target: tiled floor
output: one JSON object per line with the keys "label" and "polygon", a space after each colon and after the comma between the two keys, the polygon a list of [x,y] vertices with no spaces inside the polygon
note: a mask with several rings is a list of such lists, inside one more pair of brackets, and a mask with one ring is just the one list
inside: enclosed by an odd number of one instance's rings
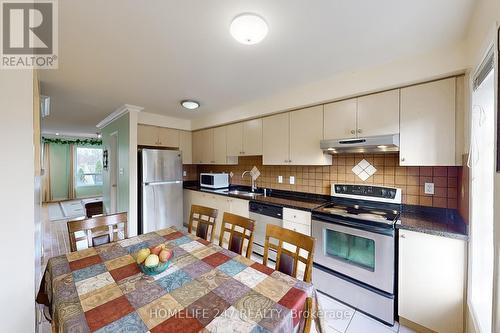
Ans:
{"label": "tiled floor", "polygon": [[[413,331],[405,327],[401,326],[396,322],[394,326],[391,327],[383,324],[337,301],[319,292],[318,299],[321,310],[325,313],[325,318],[324,322],[325,326],[325,333],[393,333],[397,332],[404,333],[412,333]],[[313,328],[312,333],[316,333],[314,326]]]}

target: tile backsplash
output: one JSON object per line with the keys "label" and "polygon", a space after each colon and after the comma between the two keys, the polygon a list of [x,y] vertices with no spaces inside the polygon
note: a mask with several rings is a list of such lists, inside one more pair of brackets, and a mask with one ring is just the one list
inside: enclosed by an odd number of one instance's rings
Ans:
{"label": "tile backsplash", "polygon": [[[330,194],[330,183],[345,183],[381,185],[401,188],[403,193],[403,203],[446,208],[457,208],[458,202],[458,177],[461,167],[452,166],[448,167],[402,167],[398,165],[399,156],[396,152],[392,154],[351,154],[333,155],[331,166],[262,166],[262,156],[253,156],[239,157],[238,165],[184,165],[185,176],[183,180],[197,180],[199,172],[225,172],[234,174],[231,180],[231,184],[246,185],[251,185],[250,177],[246,175],[242,180],[241,175],[244,171],[249,170],[255,165],[260,170],[261,174],[257,181],[257,186],[278,189],[321,194]],[[352,171],[353,167],[364,159],[371,164],[377,171],[364,182]],[[425,195],[423,184],[427,182],[434,183],[435,190],[434,195]],[[290,176],[295,177],[295,184],[289,184]],[[278,176],[283,176],[283,183],[278,183]]]}

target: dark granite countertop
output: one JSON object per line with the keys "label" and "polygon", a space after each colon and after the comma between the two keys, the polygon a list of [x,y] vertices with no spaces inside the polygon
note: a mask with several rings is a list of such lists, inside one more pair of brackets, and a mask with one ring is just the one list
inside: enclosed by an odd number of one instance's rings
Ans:
{"label": "dark granite countertop", "polygon": [[[251,197],[234,194],[230,194],[219,191],[201,188],[197,182],[184,182],[184,188],[197,191],[219,195],[233,197],[250,201],[269,204],[289,208],[310,211],[324,204],[329,201],[329,196],[325,196],[314,194],[288,191],[274,190],[270,190],[267,196],[262,195]],[[229,190],[237,190],[250,191],[250,188],[246,186],[231,186]],[[257,193],[262,192],[260,188]]]}
{"label": "dark granite countertop", "polygon": [[403,205],[403,207],[400,218],[400,222],[396,223],[396,228],[425,233],[440,236],[464,240],[468,240],[468,227],[459,214],[457,210],[451,209],[428,207],[408,205]]}

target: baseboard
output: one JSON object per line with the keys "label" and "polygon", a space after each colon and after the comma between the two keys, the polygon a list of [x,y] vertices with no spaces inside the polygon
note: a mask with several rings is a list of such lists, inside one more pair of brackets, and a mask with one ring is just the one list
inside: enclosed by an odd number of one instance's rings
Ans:
{"label": "baseboard", "polygon": [[409,320],[402,317],[399,317],[399,321],[400,325],[404,326],[413,330],[419,333],[439,333],[423,326],[413,322]]}

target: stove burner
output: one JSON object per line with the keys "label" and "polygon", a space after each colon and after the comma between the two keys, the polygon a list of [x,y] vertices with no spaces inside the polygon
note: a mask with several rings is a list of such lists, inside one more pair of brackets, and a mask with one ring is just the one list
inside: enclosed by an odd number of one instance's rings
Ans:
{"label": "stove burner", "polygon": [[359,213],[361,214],[357,214],[357,216],[358,218],[374,220],[387,220],[385,216],[384,215],[368,213]]}
{"label": "stove burner", "polygon": [[347,213],[347,210],[345,209],[334,207],[326,207],[322,209],[332,214],[342,214]]}
{"label": "stove burner", "polygon": [[371,210],[370,213],[376,215],[385,215],[388,213],[381,211]]}

